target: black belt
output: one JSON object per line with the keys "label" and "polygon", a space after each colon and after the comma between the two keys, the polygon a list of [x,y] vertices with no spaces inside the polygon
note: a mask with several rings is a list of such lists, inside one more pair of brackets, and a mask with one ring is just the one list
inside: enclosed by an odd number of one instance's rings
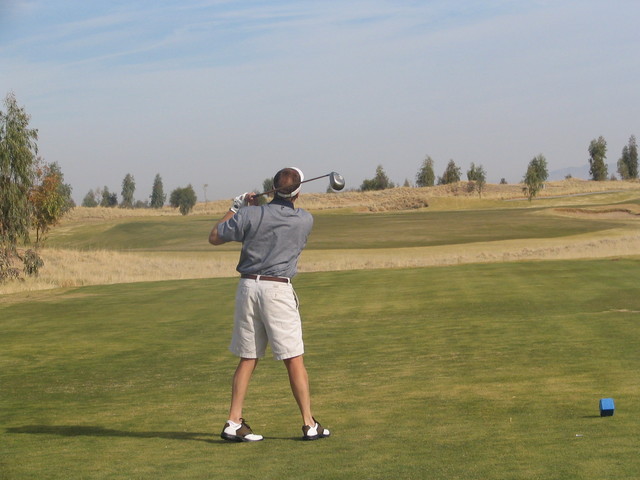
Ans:
{"label": "black belt", "polygon": [[290,279],[285,277],[281,277],[267,276],[251,274],[241,274],[241,278],[245,279],[260,280],[271,281],[285,283],[290,283]]}

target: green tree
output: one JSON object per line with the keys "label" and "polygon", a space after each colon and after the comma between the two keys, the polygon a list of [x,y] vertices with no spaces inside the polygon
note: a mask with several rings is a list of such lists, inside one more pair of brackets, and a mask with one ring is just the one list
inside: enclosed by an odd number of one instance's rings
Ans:
{"label": "green tree", "polygon": [[629,160],[628,164],[630,177],[634,179],[637,179],[639,175],[638,164],[638,149],[635,136],[633,134],[629,140],[628,146],[629,154]]}
{"label": "green tree", "polygon": [[29,193],[34,183],[36,162],[38,130],[29,128],[30,117],[23,108],[18,106],[14,95],[9,92],[4,101],[5,111],[0,111],[0,247],[9,254],[15,253],[18,241],[29,241],[30,214]]}
{"label": "green tree", "polygon": [[596,140],[592,140],[588,149],[590,157],[589,161],[590,167],[590,174],[593,181],[603,181],[607,179],[608,173],[608,168],[605,162],[606,157],[607,145],[605,139],[601,136]]}
{"label": "green tree", "polygon": [[438,184],[443,185],[459,182],[461,178],[461,167],[456,166],[455,162],[451,159],[448,163],[443,176],[438,178]]}
{"label": "green tree", "polygon": [[56,174],[59,178],[60,182],[58,188],[58,192],[61,197],[65,199],[64,212],[62,213],[66,213],[70,210],[76,206],[75,202],[72,197],[72,188],[70,184],[64,183],[64,175],[61,170],[61,168],[57,162],[52,162],[54,163],[48,164],[51,174]]}
{"label": "green tree", "polygon": [[376,169],[376,176],[372,179],[365,179],[362,184],[360,189],[363,191],[374,190],[382,190],[396,187],[394,183],[390,181],[383,168],[380,164]]}
{"label": "green tree", "polygon": [[99,206],[102,207],[108,207],[109,205],[109,200],[110,194],[109,190],[107,186],[104,186],[98,193],[97,191],[97,195],[100,199]]}
{"label": "green tree", "polygon": [[122,185],[122,193],[121,191],[122,200],[120,206],[122,208],[133,208],[134,204],[135,180],[133,176],[128,173],[123,180]]}
{"label": "green tree", "polygon": [[530,202],[543,187],[548,177],[547,161],[545,157],[541,154],[532,159],[529,163],[526,173],[523,180],[524,184],[523,190]]}
{"label": "green tree", "polygon": [[192,210],[195,205],[197,201],[197,197],[195,191],[190,183],[187,187],[181,188],[177,188],[171,192],[169,203],[174,208],[179,208],[179,210],[182,215],[186,215]]}
{"label": "green tree", "polygon": [[157,174],[154,180],[152,189],[152,193],[150,197],[150,204],[151,208],[159,209],[163,207],[166,200],[166,194],[164,194],[163,183],[161,176]]}
{"label": "green tree", "polygon": [[5,98],[4,103],[5,111],[0,110],[0,281],[10,278],[18,278],[20,274],[18,269],[14,265],[15,260],[24,260],[18,252],[18,242],[28,243],[31,218],[31,206],[29,197],[35,178],[38,131],[29,127],[30,116],[19,106],[13,93],[9,93]]}
{"label": "green tree", "polygon": [[46,164],[36,169],[36,183],[30,192],[30,201],[32,208],[32,223],[36,231],[36,244],[40,243],[45,237],[50,228],[58,223],[64,214],[72,208],[73,202],[70,197],[71,191],[70,187],[64,184],[64,178],[59,166],[55,163],[50,165]]}
{"label": "green tree", "polygon": [[98,202],[96,199],[96,195],[93,190],[89,190],[89,192],[84,197],[81,206],[86,207],[92,208],[98,206]]}
{"label": "green tree", "polygon": [[634,179],[638,178],[638,154],[635,136],[632,135],[629,140],[629,144],[623,147],[621,158],[617,161],[617,169],[621,179],[626,180]]}
{"label": "green tree", "polygon": [[617,165],[617,170],[622,180],[627,180],[631,178],[628,167],[629,155],[628,146],[624,146],[622,152],[622,157],[618,160]]}
{"label": "green tree", "polygon": [[105,186],[102,191],[101,195],[101,199],[100,206],[105,207],[112,208],[118,205],[117,195],[115,192],[113,193],[110,192],[107,186]]}
{"label": "green tree", "polygon": [[468,171],[467,172],[467,178],[470,183],[473,187],[472,188],[478,191],[479,197],[481,197],[483,191],[486,184],[486,173],[482,165],[477,166],[472,162]]}
{"label": "green tree", "polygon": [[434,163],[433,159],[428,155],[424,160],[421,167],[416,176],[416,187],[425,187],[434,186],[435,182]]}
{"label": "green tree", "polygon": [[274,183],[274,178],[272,177],[268,177],[270,178],[267,178],[263,181],[262,190],[264,192],[272,190],[275,188]]}

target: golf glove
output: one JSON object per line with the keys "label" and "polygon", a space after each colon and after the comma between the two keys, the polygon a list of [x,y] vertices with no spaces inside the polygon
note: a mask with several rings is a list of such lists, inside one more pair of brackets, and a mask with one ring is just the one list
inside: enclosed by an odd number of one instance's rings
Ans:
{"label": "golf glove", "polygon": [[229,209],[235,213],[242,207],[247,205],[248,196],[248,192],[246,192],[234,198],[232,205]]}

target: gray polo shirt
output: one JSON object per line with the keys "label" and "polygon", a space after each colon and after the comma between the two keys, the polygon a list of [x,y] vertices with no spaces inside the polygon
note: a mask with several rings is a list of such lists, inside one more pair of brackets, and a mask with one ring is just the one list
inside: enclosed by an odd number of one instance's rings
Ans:
{"label": "gray polo shirt", "polygon": [[298,258],[305,246],[313,225],[313,216],[305,210],[294,207],[293,203],[276,197],[269,205],[243,207],[229,220],[218,225],[218,234],[223,240],[242,242],[242,248],[239,262],[236,270],[242,274],[251,274],[286,277],[291,278],[296,274]]}

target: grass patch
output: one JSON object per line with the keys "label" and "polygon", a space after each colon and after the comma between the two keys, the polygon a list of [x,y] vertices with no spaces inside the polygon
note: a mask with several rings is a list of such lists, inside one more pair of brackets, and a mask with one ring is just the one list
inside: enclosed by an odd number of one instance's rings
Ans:
{"label": "grass patch", "polygon": [[498,241],[531,238],[553,238],[600,231],[611,228],[617,224],[612,222],[548,217],[537,214],[538,210],[510,209],[491,209],[487,210],[445,211],[431,212],[427,211],[369,215],[365,214],[356,214],[332,217],[316,216],[315,229],[309,242],[309,249],[360,249],[438,246],[443,245],[460,245],[479,242]]}
{"label": "grass patch", "polygon": [[[638,259],[536,262],[415,269],[303,274],[295,281],[301,304],[316,414],[334,432],[331,439],[309,443],[299,442],[300,422],[282,364],[266,358],[258,368],[247,400],[246,413],[251,425],[267,439],[256,445],[229,445],[218,438],[227,411],[230,377],[236,361],[227,351],[236,281],[232,279],[193,280],[90,287],[15,295],[11,304],[0,304],[0,376],[2,387],[0,418],[0,471],[3,478],[187,479],[236,477],[292,479],[419,478],[474,479],[636,479],[640,474],[636,452],[640,415],[637,384],[640,306],[637,290]],[[616,398],[616,415],[599,418],[596,403],[604,396]]]}
{"label": "grass patch", "polygon": [[125,217],[105,220],[101,222],[82,222],[65,225],[54,230],[47,242],[47,246],[52,247],[93,250],[170,251],[197,251],[210,250],[207,240],[210,231],[215,221],[209,217],[190,215],[192,216]]}
{"label": "grass patch", "polygon": [[[447,211],[420,211],[372,214],[361,213],[329,214],[317,213],[307,249],[311,250],[416,247],[463,244],[479,242],[534,238],[551,238],[595,232],[612,228],[618,225],[615,221],[607,220],[556,217],[540,215],[538,209],[502,209]],[[158,252],[165,251],[212,251],[207,239],[214,222],[211,218],[198,216],[176,217],[123,218],[96,224],[84,223],[63,227],[53,231],[47,243],[49,247],[87,250],[100,249]],[[237,244],[218,246],[216,251],[238,250]]]}
{"label": "grass patch", "polygon": [[[346,199],[364,204],[367,200],[378,199],[393,205],[394,198],[404,204],[416,194],[426,195],[429,189],[398,188],[380,192],[350,193],[337,195],[317,194],[317,201],[330,202],[327,208],[314,210],[315,226],[299,265],[301,272],[418,267],[483,262],[583,258],[602,258],[640,254],[640,238],[637,227],[637,190],[540,199],[530,202],[525,200],[505,201],[498,198],[482,199],[452,195],[435,198],[428,209],[367,213],[346,206],[330,208],[331,201]],[[77,208],[52,234],[41,254],[45,262],[37,278],[0,285],[0,295],[60,287],[234,276],[240,244],[232,243],[214,248],[207,243],[208,232],[221,213],[209,203],[210,209],[198,208],[196,214],[186,217],[167,211]]]}

